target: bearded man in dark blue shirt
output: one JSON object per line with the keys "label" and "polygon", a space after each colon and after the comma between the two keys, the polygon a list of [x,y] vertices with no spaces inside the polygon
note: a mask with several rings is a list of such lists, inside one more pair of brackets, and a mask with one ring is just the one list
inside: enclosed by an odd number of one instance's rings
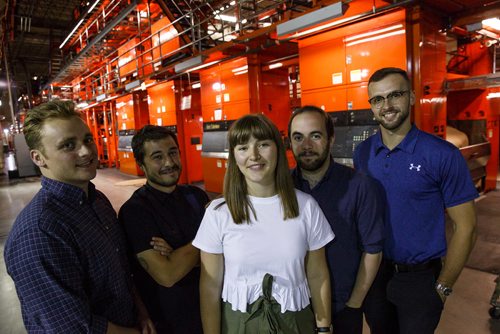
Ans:
{"label": "bearded man in dark blue shirt", "polygon": [[96,145],[88,127],[75,110],[72,102],[51,101],[28,112],[23,129],[33,162],[40,168],[42,175],[42,188],[17,218],[7,241],[4,254],[7,270],[13,279],[21,305],[23,320],[28,333],[156,333],[144,307],[136,295],[127,262],[124,238],[109,200],[89,181],[95,177],[98,162]]}
{"label": "bearded man in dark blue shirt", "polygon": [[[334,162],[330,154],[334,139],[334,128],[332,119],[321,109],[314,106],[304,106],[294,112],[289,122],[289,135],[293,152],[297,165],[292,174],[296,188],[312,195],[318,202],[336,236],[335,240],[326,246],[326,253],[329,267],[332,290],[332,323],[334,332],[340,334],[361,334],[363,327],[363,311],[365,311],[372,333],[388,333],[371,310],[377,306],[371,307],[365,303],[365,299],[376,276],[382,256],[384,219],[384,204],[377,192],[378,188],[374,180],[347,167]],[[376,301],[376,297],[369,300]]]}
{"label": "bearded man in dark blue shirt", "polygon": [[[134,278],[139,291],[159,333],[172,334],[202,334],[199,298],[199,252],[191,243],[195,236],[203,216],[208,197],[203,190],[193,186],[177,185],[182,169],[178,144],[176,135],[165,127],[150,125],[146,125],[132,138],[132,147],[135,159],[147,177],[147,183],[135,192],[129,200],[120,208],[119,219],[125,229],[127,240],[133,254],[132,259]],[[150,245],[154,245],[167,252],[163,254]]]}

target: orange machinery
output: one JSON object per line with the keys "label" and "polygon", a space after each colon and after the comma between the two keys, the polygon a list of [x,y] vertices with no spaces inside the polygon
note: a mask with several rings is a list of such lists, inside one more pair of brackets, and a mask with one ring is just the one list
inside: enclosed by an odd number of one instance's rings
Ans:
{"label": "orange machinery", "polygon": [[116,131],[116,117],[114,103],[110,102],[106,102],[91,108],[90,108],[85,111],[87,125],[88,125],[96,143],[100,165],[105,165],[108,167],[118,166],[117,134]]}
{"label": "orange machinery", "polygon": [[134,175],[143,175],[143,173],[137,165],[132,152],[131,141],[134,134],[145,125],[149,124],[148,101],[147,95],[145,91],[136,91],[116,99],[116,108],[118,128],[118,146],[119,168],[121,172]]}
{"label": "orange machinery", "polygon": [[225,62],[200,72],[202,112],[203,116],[203,141],[202,164],[205,187],[206,191],[221,193],[223,189],[223,180],[227,166],[228,148],[226,138],[228,130],[233,121],[246,114],[253,113],[262,113],[269,117],[278,127],[285,137],[288,119],[290,115],[290,106],[288,74],[287,70],[280,69],[273,71],[261,71],[262,56],[256,55],[250,55]]}
{"label": "orange machinery", "polygon": [[[459,51],[465,60],[454,71],[464,73],[460,75],[448,75],[447,88],[449,92],[447,98],[447,110],[449,123],[459,130],[467,134],[470,146],[475,146],[486,141],[490,143],[490,151],[485,170],[485,178],[481,190],[487,191],[496,189],[499,158],[500,99],[491,97],[499,94],[500,88],[496,87],[489,88],[487,87],[497,79],[490,74],[493,62],[492,52],[480,40],[460,47]],[[481,152],[474,152],[474,155],[479,156]],[[473,80],[469,80],[472,76]]]}
{"label": "orange machinery", "polygon": [[352,154],[356,145],[377,131],[378,127],[373,118],[368,101],[367,84],[370,75],[379,68],[388,66],[406,68],[405,10],[398,10],[382,16],[356,23],[307,38],[299,40],[299,60],[302,94],[301,105],[317,105],[331,114],[335,121],[336,129],[336,139],[333,149],[335,159],[347,164],[352,164]]}
{"label": "orange machinery", "polygon": [[150,123],[160,126],[164,126],[170,129],[177,134],[181,153],[182,171],[179,183],[191,183],[200,181],[203,179],[201,167],[202,131],[201,105],[200,102],[200,90],[192,88],[189,81],[178,80],[165,82],[148,88],[149,110],[149,115]]}

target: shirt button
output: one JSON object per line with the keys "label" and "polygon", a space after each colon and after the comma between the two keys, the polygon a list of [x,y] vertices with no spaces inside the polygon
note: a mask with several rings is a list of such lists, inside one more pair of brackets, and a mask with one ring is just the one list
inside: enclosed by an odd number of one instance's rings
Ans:
{"label": "shirt button", "polygon": [[105,228],[107,230],[109,230],[109,226],[106,225]]}
{"label": "shirt button", "polygon": [[390,154],[388,154],[387,153],[386,158],[389,158],[390,156]]}
{"label": "shirt button", "polygon": [[79,203],[81,206],[83,203],[83,201],[80,200]]}
{"label": "shirt button", "polygon": [[118,248],[116,248],[116,252],[119,252],[121,250]]}

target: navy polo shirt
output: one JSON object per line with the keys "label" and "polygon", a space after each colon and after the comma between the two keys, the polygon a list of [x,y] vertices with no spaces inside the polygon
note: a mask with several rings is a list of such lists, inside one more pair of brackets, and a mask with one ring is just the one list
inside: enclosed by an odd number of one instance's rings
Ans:
{"label": "navy polo shirt", "polygon": [[363,252],[375,254],[382,251],[383,245],[384,221],[384,211],[385,204],[377,193],[376,181],[355,171],[349,167],[335,163],[331,160],[330,166],[322,179],[313,189],[309,188],[309,183],[303,178],[298,168],[292,171],[292,176],[296,188],[313,196],[320,206],[335,234],[336,238],[325,247],[332,286],[332,294],[333,312],[338,312],[343,309],[350,296],[356,280],[360,260]]}
{"label": "navy polo shirt", "polygon": [[478,196],[465,161],[456,147],[438,137],[419,130],[414,124],[410,131],[399,145],[390,151],[383,143],[380,131],[357,146],[354,156],[355,167],[380,181],[386,192],[388,207],[387,231],[384,253],[387,258],[398,263],[413,264],[420,263],[444,256],[446,252],[445,223],[445,208],[455,206],[473,200]]}

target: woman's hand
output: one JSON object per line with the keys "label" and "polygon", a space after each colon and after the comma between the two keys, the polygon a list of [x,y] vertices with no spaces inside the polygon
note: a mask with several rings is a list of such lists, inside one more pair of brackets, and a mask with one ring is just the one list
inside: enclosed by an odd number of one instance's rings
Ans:
{"label": "woman's hand", "polygon": [[152,237],[150,244],[154,250],[158,251],[161,255],[166,256],[170,255],[170,254],[173,250],[173,249],[163,238],[157,237]]}

